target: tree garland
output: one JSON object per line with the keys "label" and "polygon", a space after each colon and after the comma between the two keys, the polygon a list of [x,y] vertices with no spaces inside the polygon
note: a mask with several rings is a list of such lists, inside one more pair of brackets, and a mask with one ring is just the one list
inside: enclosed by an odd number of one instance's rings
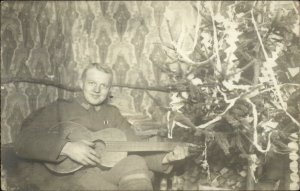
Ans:
{"label": "tree garland", "polygon": [[292,133],[289,137],[291,141],[288,143],[288,147],[292,150],[289,154],[289,158],[291,161],[289,165],[290,171],[291,171],[290,176],[290,190],[299,190],[299,162],[298,164],[299,156],[299,137],[297,133]]}
{"label": "tree garland", "polygon": [[[175,45],[168,46],[166,40],[162,43],[169,58],[168,63],[183,64],[190,66],[176,79],[172,77],[177,74],[169,73],[170,78],[176,83],[184,84],[188,87],[186,91],[173,93],[170,97],[171,101],[166,114],[167,120],[168,138],[175,139],[174,130],[177,126],[183,131],[189,129],[195,130],[194,138],[210,132],[214,135],[214,139],[226,155],[230,152],[229,138],[222,131],[222,137],[216,132],[217,128],[222,129],[221,124],[230,125],[229,129],[236,135],[242,135],[240,139],[235,143],[237,147],[249,161],[250,176],[256,181],[255,174],[261,158],[272,150],[276,152],[276,144],[282,144],[283,148],[287,146],[276,138],[281,133],[287,133],[275,115],[287,116],[292,123],[291,128],[300,128],[299,118],[290,109],[286,104],[291,94],[298,91],[300,86],[293,78],[297,73],[284,82],[279,78],[281,74],[286,74],[290,70],[280,62],[282,55],[287,55],[288,43],[293,44],[286,34],[277,34],[278,27],[286,27],[285,23],[277,23],[283,19],[290,19],[285,15],[279,14],[280,10],[274,15],[268,15],[266,11],[269,7],[274,14],[275,10],[272,2],[237,3],[217,2],[200,2],[203,10],[199,11],[199,4],[193,5],[197,15],[201,13],[202,21],[199,27],[198,22],[198,16],[196,25],[201,35],[194,35],[193,42],[199,38],[198,42],[192,55],[187,51],[181,50],[185,34],[189,35],[185,29],[181,32]],[[210,57],[211,61],[204,65],[196,65],[193,59],[193,54],[197,54],[201,57]],[[254,72],[252,83],[243,76],[252,68]],[[202,84],[215,82],[217,85],[210,87],[203,87]],[[294,180],[298,181],[299,177],[291,174]],[[274,36],[282,36],[282,39],[275,39]],[[242,80],[247,81],[247,85],[243,84]],[[284,97],[287,90],[291,91]],[[295,188],[295,181],[291,184]],[[294,54],[299,54],[294,50]],[[295,162],[290,164],[295,166]],[[252,51],[249,47],[253,47]]]}

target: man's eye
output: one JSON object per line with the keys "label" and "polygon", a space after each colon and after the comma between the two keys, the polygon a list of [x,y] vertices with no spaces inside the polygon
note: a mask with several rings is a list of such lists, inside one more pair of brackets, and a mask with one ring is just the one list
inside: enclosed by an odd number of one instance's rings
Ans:
{"label": "man's eye", "polygon": [[95,84],[95,82],[88,82],[89,85],[94,86]]}
{"label": "man's eye", "polygon": [[108,88],[108,86],[104,84],[99,85],[102,87],[100,88],[105,88],[103,89]]}

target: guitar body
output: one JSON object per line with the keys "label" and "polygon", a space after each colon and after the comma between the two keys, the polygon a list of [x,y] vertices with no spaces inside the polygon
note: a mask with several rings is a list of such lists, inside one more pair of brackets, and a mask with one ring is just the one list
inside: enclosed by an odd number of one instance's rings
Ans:
{"label": "guitar body", "polygon": [[[172,151],[175,147],[179,145],[187,147],[191,147],[200,148],[194,145],[194,146],[189,143],[163,142],[133,142],[127,141],[127,138],[124,132],[119,129],[115,128],[108,128],[94,132],[89,130],[85,127],[80,124],[69,121],[67,122],[63,122],[54,127],[49,130],[57,131],[61,132],[63,137],[72,142],[74,141],[87,140],[95,143],[94,149],[100,157],[100,167],[108,168],[112,167],[121,160],[126,157],[128,152],[136,152],[159,151]],[[64,174],[71,173],[77,171],[85,166],[67,157],[59,163],[45,163],[45,166],[50,170],[57,173]]]}
{"label": "guitar body", "polygon": [[[118,162],[127,156],[127,152],[123,151],[109,151],[106,149],[108,145],[107,145],[110,141],[123,142],[127,141],[126,135],[119,129],[115,128],[107,128],[99,131],[93,132],[89,130],[85,127],[79,124],[71,122],[64,122],[59,125],[59,128],[63,128],[63,136],[71,141],[75,141],[86,140],[96,143],[95,150],[100,157],[101,155],[101,166],[108,168],[112,167]],[[83,165],[67,157],[59,163],[45,163],[46,167],[50,170],[54,172],[63,174],[75,172],[83,167]]]}

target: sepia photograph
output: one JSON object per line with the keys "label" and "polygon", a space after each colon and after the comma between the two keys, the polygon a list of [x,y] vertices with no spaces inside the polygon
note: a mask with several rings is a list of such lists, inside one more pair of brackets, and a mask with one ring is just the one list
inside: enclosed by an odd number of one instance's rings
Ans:
{"label": "sepia photograph", "polygon": [[300,190],[299,149],[300,141],[300,2],[295,0],[283,1],[260,0],[252,1],[97,1],[15,1],[1,1],[1,185],[1,191],[107,191],[152,190],[156,191],[225,190]]}

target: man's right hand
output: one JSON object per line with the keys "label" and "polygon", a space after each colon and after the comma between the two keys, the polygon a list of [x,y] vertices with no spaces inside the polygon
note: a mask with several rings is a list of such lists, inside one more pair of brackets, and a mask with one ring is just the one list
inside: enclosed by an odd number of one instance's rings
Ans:
{"label": "man's right hand", "polygon": [[97,163],[100,164],[100,160],[99,157],[94,149],[92,147],[96,144],[94,143],[89,141],[83,140],[79,141],[73,142],[67,142],[63,148],[61,152],[61,155],[63,155],[67,156],[75,161],[87,166],[88,165],[96,165]]}

